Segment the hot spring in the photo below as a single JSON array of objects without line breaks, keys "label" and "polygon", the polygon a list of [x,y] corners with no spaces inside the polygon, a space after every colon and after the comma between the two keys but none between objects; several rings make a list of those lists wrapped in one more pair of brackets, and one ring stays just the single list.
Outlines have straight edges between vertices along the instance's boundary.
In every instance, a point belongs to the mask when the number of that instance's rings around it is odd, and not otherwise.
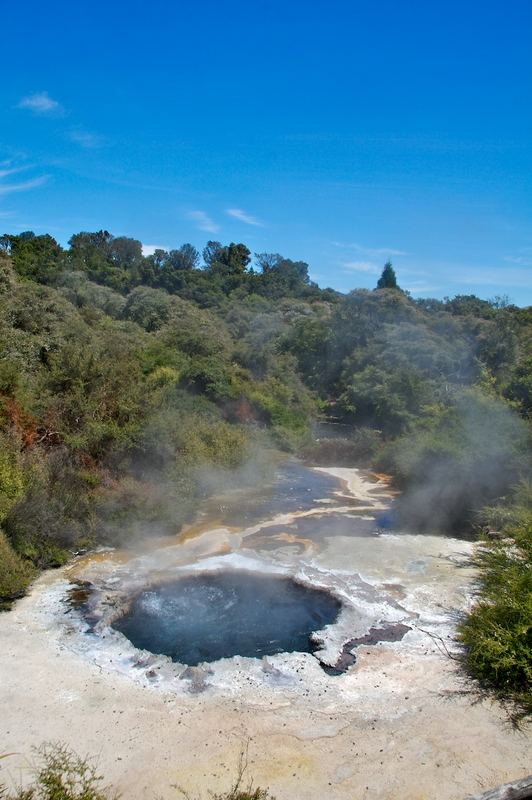
[{"label": "hot spring", "polygon": [[267,576],[243,571],[224,571],[188,576],[141,592],[133,601],[127,613],[113,623],[113,627],[129,639],[135,647],[168,656],[174,661],[192,666],[235,656],[258,658],[283,652],[314,652],[316,648],[312,641],[311,634],[336,621],[341,607],[340,601],[326,591],[303,585],[291,579],[272,575]]}]

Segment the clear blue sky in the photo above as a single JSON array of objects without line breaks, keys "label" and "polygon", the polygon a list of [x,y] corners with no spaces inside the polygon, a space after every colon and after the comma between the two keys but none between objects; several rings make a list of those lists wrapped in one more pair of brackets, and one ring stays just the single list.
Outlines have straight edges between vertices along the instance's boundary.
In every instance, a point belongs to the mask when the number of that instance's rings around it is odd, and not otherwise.
[{"label": "clear blue sky", "polygon": [[74,231],[103,229],[141,239],[146,246],[176,247],[187,240],[201,248],[207,239],[245,242],[253,252],[272,251],[309,262],[313,279],[341,290],[374,285],[384,262],[390,256],[402,285],[421,297],[473,292],[485,298],[504,293],[519,304],[532,303],[532,0],[282,0],[129,0],[125,2],[33,0],[3,4],[0,55],[0,229],[12,232],[28,229],[50,233],[64,244]]}]

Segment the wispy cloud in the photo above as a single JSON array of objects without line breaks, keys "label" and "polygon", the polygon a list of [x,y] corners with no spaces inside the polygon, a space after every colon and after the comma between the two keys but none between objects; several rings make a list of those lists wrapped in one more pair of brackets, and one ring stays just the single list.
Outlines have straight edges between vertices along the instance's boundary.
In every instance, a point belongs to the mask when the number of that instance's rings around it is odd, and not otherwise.
[{"label": "wispy cloud", "polygon": [[0,169],[0,180],[13,174],[18,173],[29,168],[29,166],[21,166],[5,169]]},{"label": "wispy cloud", "polygon": [[521,266],[532,266],[532,257],[528,256],[506,256],[503,261]]},{"label": "wispy cloud", "polygon": [[369,261],[349,261],[342,264],[344,271],[349,272],[362,272],[374,274],[379,274],[382,270],[382,266]]},{"label": "wispy cloud", "polygon": [[241,209],[235,208],[229,208],[225,210],[229,216],[233,217],[246,224],[254,226],[264,227],[264,223],[263,223],[255,217],[248,214]]},{"label": "wispy cloud", "polygon": [[154,254],[156,250],[168,250],[167,246],[162,245],[142,244],[142,252],[144,256],[150,256]]},{"label": "wispy cloud", "polygon": [[344,249],[351,249],[364,255],[371,258],[398,256],[403,256],[410,255],[406,252],[395,248],[383,247],[373,248],[362,245],[358,243],[350,243],[334,241],[331,244],[336,247]]},{"label": "wispy cloud", "polygon": [[67,132],[67,138],[73,142],[86,149],[96,149],[104,145],[104,139],[100,135],[78,128],[74,128]]},{"label": "wispy cloud", "polygon": [[187,217],[194,222],[195,222],[198,229],[212,233],[216,233],[220,230],[220,226],[212,220],[212,219],[204,210],[196,210],[188,212]]},{"label": "wispy cloud", "polygon": [[50,97],[47,92],[40,92],[25,97],[20,100],[18,104],[18,108],[28,110],[36,114],[42,115],[62,113],[63,109],[59,102]]},{"label": "wispy cloud", "polygon": [[0,183],[0,195],[5,195],[13,193],[27,191],[42,186],[47,181],[49,176],[45,175],[18,183]]}]

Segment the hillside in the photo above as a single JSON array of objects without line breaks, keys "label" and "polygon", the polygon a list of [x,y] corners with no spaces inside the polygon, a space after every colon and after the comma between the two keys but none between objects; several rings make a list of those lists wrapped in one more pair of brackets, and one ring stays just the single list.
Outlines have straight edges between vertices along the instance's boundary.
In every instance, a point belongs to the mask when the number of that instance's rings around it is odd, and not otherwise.
[{"label": "hillside", "polygon": [[[255,481],[285,450],[321,462],[363,463],[391,473],[402,493],[397,509],[399,524],[417,530],[468,534],[479,523],[505,528],[527,553],[530,539],[529,447],[532,376],[531,344],[532,314],[500,298],[489,302],[470,295],[443,300],[417,299],[386,281],[375,291],[355,290],[345,296],[310,282],[307,265],[271,253],[252,256],[246,245],[209,242],[201,255],[190,245],[144,258],[140,242],[102,232],[74,234],[66,251],[51,236],[4,235],[0,243],[0,598],[5,605],[23,593],[36,570],[64,563],[72,551],[177,530],[193,513],[200,498],[232,482]],[[505,551],[520,598],[511,621],[506,613],[496,624],[522,629],[530,599],[529,559],[522,574]],[[312,421],[325,415],[344,422],[345,435],[333,441],[315,441]],[[504,689],[526,686],[530,668],[529,649],[520,654],[520,673],[509,667]],[[478,674],[500,682],[500,669],[478,667]],[[469,628],[464,637],[474,653],[476,644]]]}]

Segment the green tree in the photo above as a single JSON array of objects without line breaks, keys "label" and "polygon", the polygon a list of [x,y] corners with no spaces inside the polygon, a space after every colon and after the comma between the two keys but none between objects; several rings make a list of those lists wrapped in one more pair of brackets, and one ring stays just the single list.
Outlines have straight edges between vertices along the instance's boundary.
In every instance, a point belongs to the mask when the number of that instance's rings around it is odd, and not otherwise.
[{"label": "green tree", "polygon": [[22,276],[43,283],[53,283],[63,266],[64,256],[63,250],[53,237],[48,234],[37,236],[30,230],[17,235],[4,234],[0,239],[0,249],[11,256],[14,269]]},{"label": "green tree", "polygon": [[390,289],[395,289],[399,288],[397,284],[396,275],[392,265],[391,261],[387,261],[384,267],[382,274],[378,281],[377,285],[377,289],[382,289],[386,288]]}]

